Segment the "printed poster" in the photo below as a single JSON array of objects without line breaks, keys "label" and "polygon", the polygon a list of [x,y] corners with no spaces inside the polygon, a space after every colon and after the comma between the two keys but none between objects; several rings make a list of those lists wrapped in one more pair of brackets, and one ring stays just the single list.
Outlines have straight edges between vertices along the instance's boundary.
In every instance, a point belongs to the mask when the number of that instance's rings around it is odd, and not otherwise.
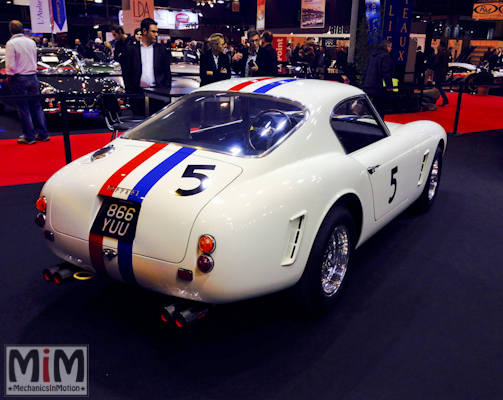
[{"label": "printed poster", "polygon": [[301,11],[301,28],[324,28],[325,24],[325,0],[302,0]]},{"label": "printed poster", "polygon": [[257,18],[256,29],[259,30],[264,30],[265,28],[265,0],[257,0]]}]

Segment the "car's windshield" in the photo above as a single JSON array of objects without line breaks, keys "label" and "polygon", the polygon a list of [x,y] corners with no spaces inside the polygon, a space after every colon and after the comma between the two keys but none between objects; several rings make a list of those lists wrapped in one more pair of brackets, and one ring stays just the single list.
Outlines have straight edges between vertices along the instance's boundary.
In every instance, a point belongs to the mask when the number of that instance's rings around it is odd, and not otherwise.
[{"label": "car's windshield", "polygon": [[123,135],[124,138],[156,141],[161,142],[173,142],[216,151],[237,156],[258,156],[280,144],[306,117],[308,111],[300,104],[286,100],[272,97],[237,93],[205,93],[201,92],[184,97],[161,112],[155,117],[148,120]]}]

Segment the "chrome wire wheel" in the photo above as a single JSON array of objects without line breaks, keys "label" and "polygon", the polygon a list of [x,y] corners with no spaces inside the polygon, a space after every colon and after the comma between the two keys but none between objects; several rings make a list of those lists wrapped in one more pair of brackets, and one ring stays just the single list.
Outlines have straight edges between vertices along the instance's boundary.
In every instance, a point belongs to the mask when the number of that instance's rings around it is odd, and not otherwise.
[{"label": "chrome wire wheel", "polygon": [[428,200],[431,200],[430,201],[435,197],[437,189],[439,177],[439,162],[438,158],[435,158],[431,171],[429,179]]},{"label": "chrome wire wheel", "polygon": [[323,293],[329,297],[333,296],[340,288],[344,279],[349,261],[350,251],[350,239],[348,229],[344,226],[337,226],[330,237],[324,254],[321,272],[321,281]]}]

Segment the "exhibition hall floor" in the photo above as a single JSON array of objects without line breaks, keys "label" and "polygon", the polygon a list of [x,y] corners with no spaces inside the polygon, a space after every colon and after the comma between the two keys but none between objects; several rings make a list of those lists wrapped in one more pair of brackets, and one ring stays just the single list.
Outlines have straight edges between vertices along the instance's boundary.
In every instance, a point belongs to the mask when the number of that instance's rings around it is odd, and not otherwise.
[{"label": "exhibition hall floor", "polygon": [[[357,250],[346,287],[334,312],[323,319],[306,320],[291,307],[286,296],[279,294],[215,308],[212,315],[185,331],[162,325],[158,317],[159,309],[167,304],[166,297],[97,276],[87,282],[73,282],[60,286],[43,281],[41,269],[61,262],[46,247],[39,228],[33,222],[36,212],[35,203],[43,182],[0,186],[0,218],[2,222],[0,301],[2,305],[0,336],[5,344],[89,344],[89,387],[91,399],[285,399],[408,399],[503,399],[503,318],[503,275],[501,256],[503,201],[503,127],[498,129],[472,132],[449,137],[438,198],[429,213],[419,216],[408,210]],[[11,168],[4,163],[8,156],[4,145],[1,149],[2,170]],[[91,130],[77,132],[88,134],[101,132],[98,124]],[[496,116],[478,116],[498,123]],[[47,143],[37,143],[33,148],[42,149]],[[107,135],[101,134],[96,139],[106,141]],[[33,151],[29,147],[16,145],[24,150]]]}]

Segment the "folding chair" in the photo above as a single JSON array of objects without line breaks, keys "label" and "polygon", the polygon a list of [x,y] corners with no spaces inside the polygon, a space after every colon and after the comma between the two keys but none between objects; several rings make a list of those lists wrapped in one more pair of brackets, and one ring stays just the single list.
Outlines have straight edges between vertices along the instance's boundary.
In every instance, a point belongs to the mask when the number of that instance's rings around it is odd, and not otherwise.
[{"label": "folding chair", "polygon": [[112,132],[111,140],[114,140],[120,131],[125,131],[132,128],[145,120],[145,117],[141,116],[133,116],[121,117],[120,115],[121,109],[115,93],[102,93],[97,96],[97,100],[106,122],[107,126]]}]

